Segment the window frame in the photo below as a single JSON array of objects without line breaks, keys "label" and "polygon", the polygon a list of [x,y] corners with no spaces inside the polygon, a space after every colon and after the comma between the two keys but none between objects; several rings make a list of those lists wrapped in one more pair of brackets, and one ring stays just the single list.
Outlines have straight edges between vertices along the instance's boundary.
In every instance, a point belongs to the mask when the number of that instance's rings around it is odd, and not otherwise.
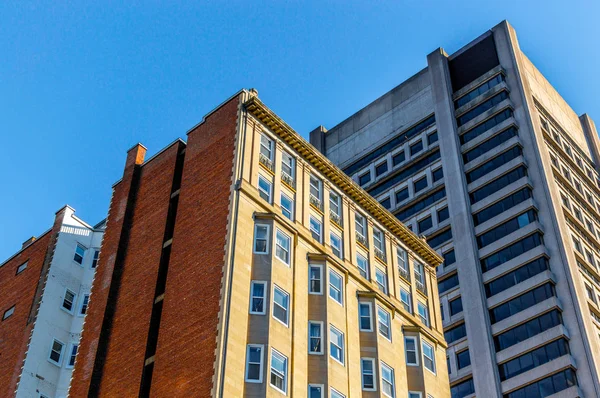
[{"label": "window frame", "polygon": [[[390,398],[394,398],[396,396],[395,385],[395,372],[393,368],[384,362],[380,360],[380,375],[381,389],[381,393],[385,396]],[[392,395],[390,395],[386,393],[384,387],[383,389],[384,380],[389,384],[391,384],[392,391]],[[390,372],[391,376],[391,381],[387,380],[384,379],[384,373],[383,368],[385,367]]]},{"label": "window frame", "polygon": [[[390,312],[386,310],[382,307],[379,305],[377,305],[377,326],[378,334],[380,335],[390,342],[392,342],[392,320]],[[388,327],[388,333],[387,337],[383,332],[382,334],[381,327],[382,324],[381,319],[381,313],[383,313],[387,318],[387,325],[383,324]]]},{"label": "window frame", "polygon": [[[270,247],[269,243],[270,239],[270,226],[271,225],[267,224],[256,223],[254,227],[253,251],[253,254],[268,255],[270,251]],[[259,251],[258,252],[256,247],[257,239],[257,231],[259,227],[264,227],[266,228],[265,239],[264,237],[265,243],[265,251],[263,252]]]},{"label": "window frame", "polygon": [[[273,283],[272,300],[271,312],[272,318],[276,320],[282,324],[286,327],[289,327],[290,311],[290,294],[282,288]],[[275,316],[275,304],[279,307],[283,308],[282,304],[276,303],[276,295],[275,293],[276,289],[280,293],[285,297],[287,302],[285,308],[285,313],[286,317],[285,322],[281,320]]]},{"label": "window frame", "polygon": [[94,269],[97,268],[98,262],[99,261],[100,249],[96,248],[93,248],[94,254],[93,253],[92,264],[91,262],[90,268]]},{"label": "window frame", "polygon": [[310,383],[308,385],[308,397],[311,398],[312,398],[311,393],[311,388],[320,388],[320,398],[325,398],[324,393],[325,389],[324,384],[320,384]]},{"label": "window frame", "polygon": [[[244,381],[247,383],[259,384],[263,382],[264,366],[264,344],[247,344],[246,354],[245,367]],[[258,363],[259,367],[259,376],[258,380],[254,379],[248,379],[249,363],[249,358],[250,360],[249,353],[251,347],[256,348],[260,348],[260,362]]]},{"label": "window frame", "polygon": [[28,260],[19,265],[16,269],[15,275],[19,275],[20,274],[26,270],[28,265]]},{"label": "window frame", "polygon": [[[86,314],[89,307],[89,303],[90,293],[85,293],[81,295],[82,297],[78,306],[78,310],[77,315],[80,317],[84,317]],[[85,312],[82,312],[84,306],[85,304]],[[87,301],[86,303],[86,299],[87,297]]]},{"label": "window frame", "polygon": [[[77,354],[78,352],[79,344],[77,343],[71,343],[68,345],[68,349],[66,353],[67,357],[66,359],[65,366],[66,369],[70,369],[74,368]],[[75,354],[74,358],[73,355],[73,349],[75,346]],[[72,356],[73,360],[73,364],[71,364],[71,360]]]},{"label": "window frame", "polygon": [[[371,302],[365,301],[359,301],[359,331],[362,332],[372,332],[374,331],[373,326],[373,305]],[[363,329],[362,324],[362,320],[363,316],[361,313],[361,307],[362,305],[366,305],[368,307],[369,311],[369,316],[368,314],[369,322],[369,329]]]},{"label": "window frame", "polygon": [[[294,199],[289,195],[282,190],[281,189],[280,196],[280,205],[282,212],[283,216],[290,220],[290,221],[294,221],[295,219],[294,208],[295,208],[294,203]],[[290,207],[288,210],[288,208],[284,206],[284,197],[290,203]],[[288,215],[287,213],[289,213],[289,217]]]},{"label": "window frame", "polygon": [[[341,218],[341,195],[339,195],[336,191],[332,190],[329,191],[330,211],[331,211],[336,215]],[[334,204],[336,208],[337,206],[337,211],[333,210],[332,204]],[[331,198],[336,197],[337,197],[337,200]]]},{"label": "window frame", "polygon": [[[324,342],[326,345],[326,339],[323,334],[324,330],[324,322],[320,321],[308,320],[308,348],[309,346],[308,353],[310,355],[324,355]],[[311,335],[311,325],[315,325],[319,326],[320,334],[319,339],[320,337],[320,351],[312,351],[311,348],[312,347],[311,340],[314,338]]]},{"label": "window frame", "polygon": [[[261,280],[251,280],[250,291],[249,314],[254,315],[266,315],[266,311],[267,295],[267,281]],[[262,298],[263,302],[262,307],[262,311],[253,311],[253,302],[255,298],[258,298],[258,296],[254,296],[254,285],[263,285],[263,296]]]},{"label": "window frame", "polygon": [[[76,306],[78,294],[68,288],[65,288],[60,306],[61,309],[71,315],[75,314],[74,313],[74,310]],[[70,310],[68,309],[64,306],[66,301],[67,301],[67,293],[70,293],[69,292],[73,295],[73,299],[71,301],[71,308]]]},{"label": "window frame", "polygon": [[2,320],[3,321],[11,317],[14,313],[16,308],[16,304],[12,306],[11,307],[4,311],[3,315]]},{"label": "window frame", "polygon": [[[329,353],[331,358],[345,367],[345,336],[343,332],[334,326],[335,325],[330,324],[329,333]],[[339,349],[341,356],[341,360],[337,358],[333,355],[332,345]],[[337,345],[332,337],[332,333],[337,334],[338,339],[341,338],[341,346]]]},{"label": "window frame", "polygon": [[[72,261],[76,263],[80,266],[83,266],[84,258],[85,260],[85,255],[88,249],[86,246],[76,241],[76,245]],[[83,250],[83,254],[78,253],[78,252],[79,247]],[[80,261],[76,259],[76,256],[82,257]]]},{"label": "window frame", "polygon": [[[343,251],[343,242],[342,237],[338,234],[332,229],[330,229],[330,245],[332,249],[333,254],[337,256],[338,258],[343,260],[344,256]],[[333,244],[334,240],[333,237],[338,240],[339,244],[339,247]],[[336,249],[339,253],[339,256],[336,252]]]},{"label": "window frame", "polygon": [[[388,295],[388,284],[389,284],[387,275],[387,271],[382,269],[379,267],[375,267],[376,271],[376,276],[375,280],[377,285],[382,292],[386,295]],[[379,278],[380,274],[383,278],[383,283],[380,282]]]},{"label": "window frame", "polygon": [[[309,284],[308,289],[308,294],[311,295],[323,295],[324,286],[323,269],[324,268],[322,264],[310,264],[309,262],[309,268],[308,266],[309,271],[308,284]],[[313,280],[312,278],[311,267],[315,267],[319,269],[319,276],[320,288],[318,292],[313,291],[311,281]]]},{"label": "window frame", "polygon": [[[47,357],[47,360],[51,363],[55,365],[55,366],[62,367],[63,358],[64,356],[64,352],[66,345],[65,343],[58,339],[53,337],[53,338],[50,345],[49,350]],[[61,345],[61,348],[58,361],[54,361],[51,357],[51,356],[54,351],[54,345],[55,341]]]},{"label": "window frame", "polygon": [[[357,251],[356,254],[356,264],[358,269],[361,276],[368,280],[370,280],[370,266],[368,258],[369,257],[362,254],[362,253]],[[366,266],[366,268],[364,269],[360,267],[361,262],[359,261],[359,257],[360,258],[364,259],[364,262]]]},{"label": "window frame", "polygon": [[[421,350],[423,357],[423,367],[435,375],[437,375],[437,371],[435,355],[435,349],[433,345],[422,339],[421,342]],[[424,347],[425,345],[431,349],[432,356],[431,358],[426,355]],[[428,368],[426,359],[428,359],[432,362],[433,370]]]},{"label": "window frame", "polygon": [[[421,301],[417,299],[418,304],[417,305],[417,313],[421,321],[428,327],[430,326],[429,311],[427,304],[425,304]],[[422,315],[420,310],[422,307],[425,311],[425,316]]]},{"label": "window frame", "polygon": [[[275,257],[285,264],[289,267],[291,266],[291,238],[288,234],[284,233],[281,229],[276,227],[275,242],[276,243],[275,248]],[[287,249],[279,244],[279,239],[280,235],[284,241],[287,240]],[[287,255],[288,259],[281,258],[278,253],[278,249],[283,250]]]},{"label": "window frame", "polygon": [[[361,357],[361,363],[360,361],[361,369],[361,391],[377,391],[377,382],[376,384],[377,376],[377,366],[375,358],[367,357]],[[372,368],[371,370],[372,374],[371,374],[373,382],[372,383],[373,387],[365,387],[365,383],[364,379],[365,375],[364,368],[364,362],[370,362]]]},{"label": "window frame", "polygon": [[[258,179],[259,179],[258,183],[258,187],[259,195],[263,200],[267,201],[267,203],[272,204],[273,194],[273,184],[270,180],[259,174]],[[267,184],[269,188],[269,192],[265,192],[263,187],[261,187],[261,180]],[[266,198],[265,198],[260,194],[263,193],[268,197]]]},{"label": "window frame", "polygon": [[[280,352],[274,348],[271,348],[270,364],[269,383],[271,387],[287,396],[288,385],[288,381],[289,361],[288,357],[284,355]],[[283,375],[283,380],[284,390],[283,390],[271,383],[271,376],[273,373],[273,356],[279,356],[278,360],[279,359],[283,358],[285,369]],[[274,371],[279,372],[278,369]]]},{"label": "window frame", "polygon": [[[282,151],[282,156],[281,160],[282,164],[282,173],[287,175],[293,180],[291,181],[295,181],[294,168],[295,170],[294,164],[295,166],[295,158],[290,154],[286,151],[284,151],[286,150]],[[287,173],[284,169],[284,165],[290,168],[291,173]],[[286,158],[286,157],[290,160],[289,164],[285,162]]]},{"label": "window frame", "polygon": [[[343,307],[344,305],[344,277],[340,274],[331,268],[329,268],[328,277],[328,294],[329,298],[330,298]],[[334,286],[333,285],[334,289],[339,290],[340,299],[339,301],[334,297],[331,294],[331,290],[332,286],[331,277],[332,273],[336,275],[339,279],[340,283],[340,288],[338,289]]]},{"label": "window frame", "polygon": [[[259,141],[260,143],[259,144],[260,148],[259,149],[259,153],[266,157],[266,158],[272,162],[274,158],[274,140],[269,137],[266,133],[262,132],[260,134],[261,136]],[[263,145],[263,137],[267,142],[269,145],[268,144],[268,148]],[[262,150],[264,148],[268,151],[269,155],[269,156],[265,155]]]},{"label": "window frame", "polygon": [[[323,243],[323,222],[313,215],[311,214],[309,217],[309,229],[311,233],[311,236],[320,243]],[[313,230],[313,224],[315,224],[319,226],[319,231],[317,231]],[[317,239],[314,235],[318,235]]]},{"label": "window frame", "polygon": [[[404,336],[404,344],[405,358],[405,362],[407,366],[416,366],[416,367],[420,366],[420,361],[419,346],[417,336]],[[408,357],[408,352],[414,352],[415,360],[415,362],[409,362]],[[407,340],[411,340],[414,344],[414,350],[408,350],[407,345]]]}]

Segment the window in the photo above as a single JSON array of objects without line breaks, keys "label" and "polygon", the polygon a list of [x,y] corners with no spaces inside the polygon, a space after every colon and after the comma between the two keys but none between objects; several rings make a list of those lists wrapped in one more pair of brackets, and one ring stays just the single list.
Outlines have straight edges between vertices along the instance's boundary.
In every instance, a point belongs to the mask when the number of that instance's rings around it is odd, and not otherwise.
[{"label": "window", "polygon": [[268,243],[269,227],[268,225],[256,224],[255,227],[254,253],[259,254],[268,254]]},{"label": "window", "polygon": [[503,381],[516,376],[565,355],[569,353],[569,347],[567,341],[563,338],[549,343],[532,351],[530,351],[513,359],[498,366],[499,370],[500,380]]},{"label": "window", "polygon": [[455,299],[450,301],[449,300],[450,313],[451,317],[463,311],[462,297],[459,297]]},{"label": "window", "polygon": [[396,200],[396,204],[398,204],[402,202],[407,199],[408,199],[409,195],[408,188],[404,188],[395,193]]},{"label": "window", "polygon": [[356,213],[355,216],[355,222],[356,234],[360,236],[362,238],[366,240],[366,218],[358,213]]},{"label": "window", "polygon": [[577,385],[577,381],[575,372],[572,368],[568,368],[550,376],[528,385],[520,389],[516,390],[504,395],[504,398],[523,398],[521,397],[534,398],[546,397],[561,391]]},{"label": "window", "polygon": [[490,320],[492,324],[499,322],[517,313],[535,305],[555,295],[553,286],[550,282],[540,286],[512,299],[511,300],[489,310],[490,316]]},{"label": "window", "polygon": [[460,140],[461,144],[465,144],[467,142],[472,140],[486,132],[495,126],[512,117],[513,113],[510,108],[502,111],[496,114],[490,118],[476,126],[460,136]]},{"label": "window", "polygon": [[541,257],[526,264],[498,278],[493,280],[485,285],[486,297],[490,297],[497,294],[542,272],[550,268],[546,257]]},{"label": "window", "polygon": [[263,176],[259,175],[259,194],[261,198],[262,198],[269,203],[271,203],[272,183],[265,178]]},{"label": "window", "polygon": [[81,303],[79,311],[79,315],[82,316],[86,314],[89,303],[89,299],[90,295],[88,294],[84,294]]},{"label": "window", "polygon": [[438,290],[439,294],[441,294],[458,286],[459,284],[458,274],[454,272],[454,274],[447,278],[439,281],[438,284]]},{"label": "window", "polygon": [[508,220],[488,231],[478,236],[477,237],[477,243],[479,248],[482,248],[508,235],[513,232],[530,224],[537,220],[537,214],[534,209],[528,211]]},{"label": "window", "polygon": [[284,151],[282,153],[282,173],[283,173],[290,178],[288,179],[292,181],[294,180],[294,159],[291,155]]},{"label": "window", "polygon": [[427,244],[433,248],[436,248],[440,246],[449,240],[452,239],[452,229],[448,228],[434,236],[429,236],[427,240]]},{"label": "window", "polygon": [[517,158],[522,155],[522,151],[519,146],[515,146],[491,159],[465,174],[467,183],[475,181],[512,160]]},{"label": "window", "polygon": [[429,326],[428,311],[428,309],[426,305],[419,301],[418,304],[418,314],[422,322],[427,326]]},{"label": "window", "polygon": [[334,326],[330,326],[330,356],[339,362],[343,365],[344,363],[344,334],[336,328]]},{"label": "window", "polygon": [[384,395],[390,397],[395,397],[394,369],[382,362],[381,363],[381,388]]},{"label": "window", "polygon": [[264,156],[267,159],[271,161],[273,160],[273,141],[263,134],[261,134],[260,143],[260,154]]},{"label": "window", "polygon": [[403,305],[404,309],[410,313],[412,313],[411,302],[410,293],[402,287],[400,290],[400,298]]},{"label": "window", "polygon": [[14,304],[13,306],[4,312],[2,319],[3,321],[5,320],[14,314],[15,308]]},{"label": "window", "polygon": [[463,154],[463,160],[465,164],[466,164],[484,154],[488,152],[509,140],[511,138],[517,135],[517,128],[511,127],[505,130],[480,144],[474,148]]},{"label": "window", "polygon": [[287,357],[286,357],[274,349],[272,349],[271,356],[271,361],[270,384],[271,386],[285,394],[287,393]]},{"label": "window", "polygon": [[340,216],[341,218],[341,204],[340,197],[336,192],[332,191],[329,192],[330,206],[330,212],[331,212],[339,218]]},{"label": "window", "polygon": [[432,345],[422,340],[423,361],[425,368],[429,370],[434,373],[436,372],[435,365],[435,354],[434,349]]},{"label": "window", "polygon": [[371,176],[370,172],[366,172],[365,174],[359,176],[359,185],[363,186],[367,184],[371,181]]},{"label": "window", "polygon": [[96,249],[94,251],[92,263],[91,268],[96,268],[98,263],[99,258],[100,250]]},{"label": "window", "polygon": [[409,391],[408,394],[408,398],[422,398],[422,393],[420,392],[415,392]]},{"label": "window", "polygon": [[438,223],[440,223],[444,221],[449,218],[449,212],[448,207],[445,207],[437,211],[437,215]]},{"label": "window", "polygon": [[373,331],[372,316],[372,304],[365,302],[359,302],[359,331],[371,332]]},{"label": "window", "polygon": [[342,240],[340,236],[336,233],[332,231],[330,233],[330,244],[334,255],[341,259],[343,259],[342,248]]},{"label": "window", "polygon": [[466,367],[470,365],[471,363],[469,349],[460,352],[456,354],[457,359],[457,363],[458,369],[461,369]]},{"label": "window", "polygon": [[252,383],[262,383],[263,365],[263,345],[248,344],[247,348],[246,359],[246,366],[245,381]]},{"label": "window", "polygon": [[309,354],[323,354],[322,338],[323,334],[322,332],[323,328],[323,322],[309,321]]},{"label": "window", "polygon": [[336,272],[330,269],[329,274],[329,297],[331,298],[343,306],[342,290],[343,292],[342,281],[342,276]]},{"label": "window", "polygon": [[400,152],[399,152],[392,157],[392,163],[394,167],[404,162],[405,160],[405,154],[404,150]]},{"label": "window", "polygon": [[322,243],[322,225],[321,221],[316,219],[315,217],[311,215],[310,218],[310,229],[312,237],[319,242]]},{"label": "window", "polygon": [[410,146],[410,155],[413,156],[423,150],[423,142],[421,141],[419,141],[411,145]]},{"label": "window", "polygon": [[64,347],[64,343],[63,343],[56,339],[54,339],[50,347],[50,350],[48,360],[58,366],[61,366],[63,351]]},{"label": "window", "polygon": [[65,310],[70,313],[73,313],[74,306],[76,295],[75,293],[68,289],[67,290],[66,288],[61,307]]},{"label": "window", "polygon": [[530,188],[524,188],[510,195],[490,206],[473,215],[474,225],[477,226],[491,219],[505,211],[532,197],[532,193]]},{"label": "window", "polygon": [[389,313],[382,308],[378,306],[377,308],[378,316],[378,330],[380,335],[391,341],[391,318]]},{"label": "window", "polygon": [[439,140],[437,131],[432,133],[427,136],[428,145],[431,145]]},{"label": "window", "polygon": [[357,264],[360,273],[364,278],[369,279],[369,268],[368,261],[366,257],[359,253],[357,253]]},{"label": "window", "polygon": [[[455,385],[451,387],[451,398],[462,398],[475,393],[473,378],[466,380]],[[521,397],[524,398],[526,397]]]},{"label": "window", "polygon": [[24,271],[27,267],[28,263],[27,261],[17,267],[16,274],[17,275]]},{"label": "window", "polygon": [[507,91],[502,91],[494,96],[457,118],[457,127],[459,127],[474,119],[485,112],[497,105],[509,97]]},{"label": "window", "polygon": [[309,384],[308,389],[308,398],[324,398],[324,387],[323,385]]},{"label": "window", "polygon": [[76,357],[78,349],[78,344],[72,344],[70,348],[67,363],[65,367],[68,368],[73,368],[75,364]]},{"label": "window", "polygon": [[309,267],[309,294],[315,294],[322,295],[322,265],[317,265],[311,264]]},{"label": "window", "polygon": [[482,84],[468,93],[458,99],[454,102],[455,110],[465,105],[472,100],[499,84],[505,80],[504,75],[499,74]]},{"label": "window", "polygon": [[424,284],[423,268],[423,265],[417,262],[414,262],[414,272],[415,280],[420,283],[423,284]]},{"label": "window", "polygon": [[419,366],[418,358],[419,358],[417,350],[417,338],[413,337],[405,336],[405,353],[406,361],[407,365],[412,366]]},{"label": "window", "polygon": [[251,288],[250,309],[249,314],[255,314],[264,315],[266,312],[265,306],[266,296],[266,289],[267,281],[251,281]]},{"label": "window", "polygon": [[444,267],[448,267],[456,262],[456,255],[454,249],[451,250],[443,254],[444,261],[443,265]]},{"label": "window", "polygon": [[470,197],[471,205],[489,196],[503,188],[508,185],[519,180],[527,175],[527,169],[523,166],[521,166],[493,180],[489,183],[478,189],[470,193]]},{"label": "window", "polygon": [[318,178],[311,174],[310,179],[310,195],[316,199],[319,203],[319,205],[322,198],[322,181]]},{"label": "window", "polygon": [[464,323],[461,324],[445,331],[444,334],[445,339],[449,344],[459,340],[465,337],[466,335],[466,328]]},{"label": "window", "polygon": [[277,286],[274,286],[273,297],[273,317],[281,322],[286,326],[288,326],[289,295],[289,294],[282,289]]},{"label": "window", "polygon": [[293,217],[294,212],[293,207],[294,202],[292,198],[284,193],[282,191],[280,199],[282,212],[282,213],[285,217],[293,221],[294,219],[294,215]]},{"label": "window", "polygon": [[333,388],[332,387],[330,391],[331,395],[331,398],[346,398],[345,396],[338,391]]},{"label": "window", "polygon": [[397,256],[398,266],[401,270],[400,274],[406,273],[406,274],[405,278],[408,279],[408,267],[407,252],[403,249],[399,247],[397,249]]},{"label": "window", "polygon": [[584,283],[585,287],[586,293],[588,297],[592,302],[596,303],[596,300],[593,288],[586,283]]},{"label": "window", "polygon": [[375,360],[372,358],[361,358],[361,370],[362,390],[369,391],[376,391],[375,380]]},{"label": "window", "polygon": [[73,260],[77,263],[81,265],[82,265],[84,256],[87,249],[83,245],[79,244],[77,244],[76,247]]},{"label": "window", "polygon": [[427,187],[427,180],[426,176],[414,182],[414,191],[415,193],[419,192]]},{"label": "window", "polygon": [[428,230],[428,229],[432,228],[433,224],[431,215],[427,217],[418,221],[418,232],[421,233]]},{"label": "window", "polygon": [[387,161],[385,161],[380,164],[376,166],[375,167],[375,172],[376,176],[379,176],[383,174],[388,171],[388,166]]},{"label": "window", "polygon": [[392,206],[391,205],[391,197],[389,196],[384,199],[380,201],[380,204],[384,207],[389,210]]},{"label": "window", "polygon": [[557,310],[553,310],[528,321],[520,325],[506,331],[494,337],[494,342],[496,351],[500,351],[510,347],[556,326],[562,324],[562,318],[560,312]]},{"label": "window", "polygon": [[278,229],[277,228],[276,235],[276,247],[275,256],[283,262],[289,266],[290,264],[290,246],[291,238],[287,235]]},{"label": "window", "polygon": [[485,258],[480,261],[483,272],[486,272],[538,246],[543,244],[542,236],[539,232],[526,237],[503,249]]},{"label": "window", "polygon": [[383,256],[385,252],[385,239],[383,234],[379,229],[375,228],[373,228],[373,239],[375,248],[380,251]]},{"label": "window", "polygon": [[387,294],[388,290],[387,288],[388,284],[387,279],[387,275],[386,271],[376,267],[376,282],[378,286],[379,289],[385,294]]},{"label": "window", "polygon": [[395,214],[398,219],[402,221],[418,213],[437,202],[446,197],[445,187],[435,192],[424,197],[410,206]]},{"label": "window", "polygon": [[443,169],[440,167],[432,172],[432,176],[433,182],[436,182],[442,179],[443,177]]}]

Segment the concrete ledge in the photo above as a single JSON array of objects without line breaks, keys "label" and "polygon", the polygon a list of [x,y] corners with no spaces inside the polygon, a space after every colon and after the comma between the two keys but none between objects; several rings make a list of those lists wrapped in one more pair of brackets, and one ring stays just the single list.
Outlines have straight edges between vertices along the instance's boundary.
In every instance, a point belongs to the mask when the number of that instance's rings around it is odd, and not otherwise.
[{"label": "concrete ledge", "polygon": [[494,307],[517,296],[522,293],[549,281],[556,283],[556,278],[552,272],[548,270],[536,275],[506,290],[487,299],[488,308]]},{"label": "concrete ledge", "polygon": [[463,125],[457,128],[457,134],[462,136],[462,134],[486,120],[495,114],[507,108],[515,109],[514,106],[509,97],[492,108],[479,115],[475,118],[471,120]]},{"label": "concrete ledge", "polygon": [[574,358],[570,355],[566,355],[561,357],[523,373],[510,379],[503,381],[501,384],[502,393],[506,393],[518,389],[528,384],[533,380],[537,380],[542,379],[553,373],[571,366],[576,368]]},{"label": "concrete ledge", "polygon": [[467,188],[469,192],[471,192],[485,185],[494,179],[502,175],[511,170],[516,168],[522,164],[527,165],[523,156],[522,155],[506,163],[500,167],[483,176],[472,182],[468,184]]},{"label": "concrete ledge", "polygon": [[532,197],[506,210],[485,222],[479,225],[474,228],[475,236],[485,232],[506,221],[512,217],[523,212],[532,208],[538,209]]},{"label": "concrete ledge", "polygon": [[469,111],[475,108],[484,102],[497,94],[502,91],[507,91],[507,93],[511,93],[506,82],[502,82],[497,85],[489,89],[485,92],[474,98],[466,104],[455,110],[455,117],[459,117]]},{"label": "concrete ledge", "polygon": [[545,344],[550,341],[555,340],[563,336],[570,338],[568,331],[565,326],[561,324],[547,330],[541,333],[496,353],[496,359],[499,364],[505,362],[522,354]]},{"label": "concrete ledge", "polygon": [[493,77],[497,74],[501,73],[506,74],[505,73],[501,65],[498,65],[475,80],[463,87],[452,95],[454,101],[455,100],[461,97],[480,85]]},{"label": "concrete ledge", "polygon": [[492,334],[495,335],[503,332],[530,319],[538,316],[554,308],[558,308],[562,311],[563,309],[558,298],[554,296],[520,312],[505,319],[491,326]]},{"label": "concrete ledge", "polygon": [[484,258],[493,253],[514,243],[523,237],[530,234],[536,230],[543,231],[539,220],[532,223],[509,234],[487,246],[486,246],[479,250],[479,257]]},{"label": "concrete ledge", "polygon": [[527,186],[531,188],[533,186],[528,176],[524,176],[518,180],[508,185],[496,192],[472,205],[471,206],[471,210],[473,214],[507,196],[515,191],[516,191]]},{"label": "concrete ledge", "polygon": [[515,136],[499,145],[493,149],[481,155],[475,159],[464,165],[465,174],[480,166],[489,160],[495,157],[499,154],[505,151],[514,146],[518,145],[522,147],[519,136]]},{"label": "concrete ledge", "polygon": [[583,391],[578,387],[580,386],[574,386],[567,389],[554,394],[547,397],[545,398],[563,398],[584,397]]},{"label": "concrete ledge", "polygon": [[461,146],[461,151],[462,153],[466,152],[482,143],[498,133],[506,129],[511,126],[514,126],[518,128],[518,126],[514,117],[511,117],[497,125],[491,128],[482,134],[475,138],[469,141]]}]

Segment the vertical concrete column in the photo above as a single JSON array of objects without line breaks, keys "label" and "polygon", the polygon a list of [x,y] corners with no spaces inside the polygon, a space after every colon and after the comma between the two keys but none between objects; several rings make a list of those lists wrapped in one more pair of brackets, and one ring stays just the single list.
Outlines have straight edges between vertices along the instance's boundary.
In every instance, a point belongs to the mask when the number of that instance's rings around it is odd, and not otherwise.
[{"label": "vertical concrete column", "polygon": [[431,79],[432,91],[440,148],[443,154],[442,162],[447,190],[447,196],[455,247],[460,249],[455,252],[461,293],[463,300],[467,334],[470,346],[476,347],[476,355],[472,356],[473,379],[478,396],[487,397],[502,396],[496,366],[491,365],[496,363],[490,324],[487,315],[487,308],[478,258],[478,251],[475,242],[466,182],[460,155],[460,146],[456,129],[451,83],[447,56],[442,49],[438,49],[427,56]]}]

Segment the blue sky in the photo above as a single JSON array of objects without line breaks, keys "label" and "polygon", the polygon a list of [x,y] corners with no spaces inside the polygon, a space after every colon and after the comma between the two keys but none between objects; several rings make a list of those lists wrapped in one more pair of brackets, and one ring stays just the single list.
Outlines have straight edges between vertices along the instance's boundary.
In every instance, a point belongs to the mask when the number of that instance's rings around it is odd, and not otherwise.
[{"label": "blue sky", "polygon": [[600,123],[600,80],[597,76],[600,65],[598,46],[600,1],[408,1],[260,2],[231,0],[214,2],[108,2],[0,2],[0,173],[2,217],[0,221],[0,261],[15,253],[29,236],[38,235],[50,227],[56,210],[68,203],[77,210],[77,215],[93,224],[105,217],[111,194],[111,185],[121,177],[126,150],[141,141],[152,155],[196,124],[208,111],[241,88],[256,87],[262,100],[304,136],[319,124],[331,127],[426,66],[426,55],[441,46],[451,53],[506,18],[516,27],[521,47],[579,115],[586,112]]}]

